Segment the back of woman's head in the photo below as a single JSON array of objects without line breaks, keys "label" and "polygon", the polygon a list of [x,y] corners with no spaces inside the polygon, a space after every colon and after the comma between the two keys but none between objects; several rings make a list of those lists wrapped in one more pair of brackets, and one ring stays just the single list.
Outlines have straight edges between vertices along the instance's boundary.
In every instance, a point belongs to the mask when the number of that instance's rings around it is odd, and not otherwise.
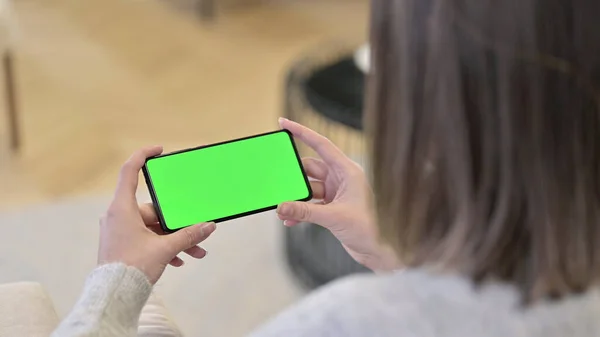
[{"label": "back of woman's head", "polygon": [[383,238],[393,244],[402,260],[413,266],[428,265],[459,271],[479,281],[492,278],[510,281],[520,286],[527,299],[563,295],[584,290],[600,279],[600,101],[600,0],[374,0],[372,11],[372,71],[369,86],[369,129],[372,137],[374,182],[379,219]]}]

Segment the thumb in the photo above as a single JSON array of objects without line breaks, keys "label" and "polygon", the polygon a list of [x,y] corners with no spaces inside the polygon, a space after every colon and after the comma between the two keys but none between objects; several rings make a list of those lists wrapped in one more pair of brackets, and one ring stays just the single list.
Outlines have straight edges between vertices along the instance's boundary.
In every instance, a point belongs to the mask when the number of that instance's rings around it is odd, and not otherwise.
[{"label": "thumb", "polygon": [[189,248],[193,247],[197,245],[206,239],[211,233],[215,231],[216,227],[215,223],[204,223],[202,224],[196,225],[184,228],[172,234],[165,236],[165,238],[170,241],[169,243],[173,250],[173,254],[175,255]]},{"label": "thumb", "polygon": [[326,206],[319,204],[303,202],[290,202],[279,205],[277,212],[278,216],[283,220],[292,220],[304,222],[311,222],[326,226],[327,218],[327,211]]}]

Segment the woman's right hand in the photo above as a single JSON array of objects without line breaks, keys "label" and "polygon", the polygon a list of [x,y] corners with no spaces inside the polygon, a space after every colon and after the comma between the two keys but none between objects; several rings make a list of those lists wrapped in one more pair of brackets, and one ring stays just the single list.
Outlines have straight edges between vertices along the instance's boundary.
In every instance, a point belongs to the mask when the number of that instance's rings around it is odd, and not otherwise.
[{"label": "woman's right hand", "polygon": [[357,262],[374,271],[387,271],[399,268],[399,263],[392,249],[380,243],[371,202],[373,193],[363,169],[356,163],[350,159],[328,139],[312,130],[290,120],[280,118],[279,123],[282,128],[288,130],[298,139],[314,150],[322,158],[303,158],[302,162],[307,175],[312,179],[311,184],[314,199],[321,200],[317,203],[303,202],[289,202],[278,205],[277,214],[286,226],[293,226],[301,222],[309,222],[317,224],[329,230],[341,243],[346,250]]}]

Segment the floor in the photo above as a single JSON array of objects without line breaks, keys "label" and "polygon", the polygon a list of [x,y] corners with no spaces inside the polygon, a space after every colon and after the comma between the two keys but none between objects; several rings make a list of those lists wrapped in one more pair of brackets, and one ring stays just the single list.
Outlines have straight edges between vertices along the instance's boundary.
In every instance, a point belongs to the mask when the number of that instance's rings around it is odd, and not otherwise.
[{"label": "floor", "polygon": [[230,4],[222,10],[217,21],[209,24],[201,24],[195,15],[180,4],[183,0],[14,0],[15,26],[12,33],[17,59],[17,77],[24,147],[18,155],[8,152],[5,119],[0,117],[0,211],[30,204],[107,193],[113,188],[118,168],[132,151],[143,145],[160,144],[171,150],[272,130],[281,111],[283,79],[287,68],[299,55],[333,41],[359,45],[366,37],[367,2],[363,0],[293,0],[253,1],[248,6]]}]

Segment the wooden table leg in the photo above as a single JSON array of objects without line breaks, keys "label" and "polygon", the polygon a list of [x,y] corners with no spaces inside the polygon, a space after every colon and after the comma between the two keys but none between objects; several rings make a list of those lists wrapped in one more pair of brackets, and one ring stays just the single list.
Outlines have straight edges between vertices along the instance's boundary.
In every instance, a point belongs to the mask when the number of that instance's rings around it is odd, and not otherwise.
[{"label": "wooden table leg", "polygon": [[201,19],[209,21],[215,19],[216,15],[216,7],[215,0],[197,0],[197,7],[199,15],[200,15]]},{"label": "wooden table leg", "polygon": [[2,62],[4,70],[5,91],[5,95],[8,119],[8,125],[10,141],[10,147],[12,151],[16,152],[19,150],[21,143],[21,139],[18,116],[16,97],[16,91],[14,75],[14,67],[13,56],[10,50],[8,50],[4,53]]}]

